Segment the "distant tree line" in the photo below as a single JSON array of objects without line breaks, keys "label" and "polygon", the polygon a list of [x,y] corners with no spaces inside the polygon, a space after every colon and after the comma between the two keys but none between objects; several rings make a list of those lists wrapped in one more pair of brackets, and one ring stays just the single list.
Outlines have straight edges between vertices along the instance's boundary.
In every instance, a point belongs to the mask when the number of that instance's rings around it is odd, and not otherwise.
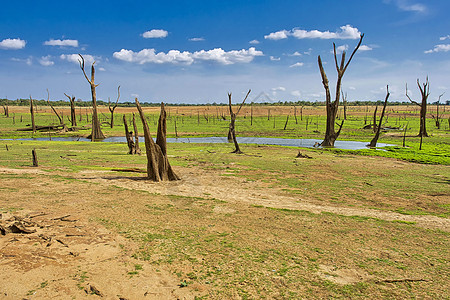
[{"label": "distant tree line", "polygon": [[[264,102],[252,103],[254,104],[260,106],[325,106],[325,101],[278,101],[276,102]],[[0,106],[30,106],[30,99],[18,99],[14,100],[6,99],[0,99]],[[347,106],[370,106],[383,105],[384,101],[380,100],[376,101],[357,100],[347,102]],[[193,104],[189,103],[167,104],[165,106],[211,106],[209,105],[218,106],[227,106],[229,104],[212,102],[213,103]],[[74,102],[77,107],[88,107],[92,106],[92,101],[84,101],[79,99]],[[51,102],[53,106],[70,106],[70,102],[66,100],[55,100]],[[116,103],[118,107],[135,107],[136,103],[129,101]],[[160,107],[160,102],[142,102],[141,107]],[[411,105],[411,103],[406,101],[397,101],[393,102],[389,102],[388,105],[392,106],[401,105]],[[40,106],[49,106],[47,100],[34,100],[34,104]],[[101,106],[108,106],[108,101],[97,100],[97,104]],[[450,105],[449,100],[445,103],[439,103],[442,105]],[[251,103],[247,103],[243,105],[248,107]],[[435,102],[431,104],[438,104]]]}]

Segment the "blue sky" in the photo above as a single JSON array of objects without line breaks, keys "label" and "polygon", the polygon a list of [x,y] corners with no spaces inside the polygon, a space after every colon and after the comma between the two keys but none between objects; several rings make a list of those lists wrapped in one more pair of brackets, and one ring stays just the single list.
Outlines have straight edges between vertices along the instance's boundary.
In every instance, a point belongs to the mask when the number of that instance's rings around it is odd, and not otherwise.
[{"label": "blue sky", "polygon": [[418,98],[417,79],[423,81],[429,76],[431,90],[430,101],[436,101],[440,94],[447,92],[442,100],[450,99],[450,17],[450,0],[375,0],[311,1],[307,0],[259,1],[177,1],[42,1],[10,1],[3,3],[0,12],[0,97],[46,99],[48,87],[51,100],[64,99],[64,92],[85,100],[90,100],[90,89],[79,67],[76,54],[82,53],[88,62],[96,61],[97,99],[116,99],[117,86],[121,85],[121,101],[129,101],[137,97],[142,101],[177,103],[207,103],[227,101],[227,92],[233,92],[235,102],[240,101],[248,89],[252,89],[251,100],[264,91],[273,101],[324,100],[324,92],[317,63],[317,56],[321,55],[333,90],[336,77],[331,44],[351,52],[358,41],[359,34],[364,33],[363,47],[357,52],[344,77],[343,88],[350,100],[383,100],[387,83],[392,93],[391,100],[407,101],[405,95],[405,82],[412,97]]}]

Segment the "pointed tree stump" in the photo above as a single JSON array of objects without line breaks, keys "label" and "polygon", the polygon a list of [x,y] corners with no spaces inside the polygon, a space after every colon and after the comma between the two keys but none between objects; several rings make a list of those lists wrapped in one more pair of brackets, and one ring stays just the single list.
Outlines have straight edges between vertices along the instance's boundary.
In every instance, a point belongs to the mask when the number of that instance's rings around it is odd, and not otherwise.
[{"label": "pointed tree stump", "polygon": [[152,137],[143,111],[137,98],[135,100],[143,126],[147,159],[147,178],[155,182],[164,181],[174,181],[180,179],[173,170],[168,160],[167,156],[166,133],[166,113],[163,102],[161,105],[161,110],[158,125],[156,144]]}]

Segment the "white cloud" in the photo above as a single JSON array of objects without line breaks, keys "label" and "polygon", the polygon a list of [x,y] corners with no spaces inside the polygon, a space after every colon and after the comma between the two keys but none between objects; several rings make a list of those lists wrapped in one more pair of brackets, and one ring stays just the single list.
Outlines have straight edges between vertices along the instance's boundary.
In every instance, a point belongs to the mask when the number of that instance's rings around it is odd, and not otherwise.
[{"label": "white cloud", "polygon": [[106,69],[102,67],[98,68],[99,71],[106,71]]},{"label": "white cloud", "polygon": [[[67,54],[69,55],[62,54],[61,56],[60,54],[60,59],[68,61],[74,63],[79,64],[79,60],[81,60],[80,56],[77,54]],[[83,57],[85,61],[85,64],[88,65],[92,64],[92,63],[97,60],[91,55],[84,54]]]},{"label": "white cloud", "polygon": [[5,39],[0,42],[0,49],[13,50],[23,49],[25,47],[26,43],[27,42],[18,38],[16,39]]},{"label": "white cloud", "polygon": [[30,66],[31,64],[32,66],[32,58],[31,56],[26,59],[13,58],[10,60],[18,62],[23,62]]},{"label": "white cloud", "polygon": [[260,43],[258,40],[254,39],[255,40],[252,40],[248,43],[252,44],[256,44],[255,45]]},{"label": "white cloud", "polygon": [[281,86],[273,88],[270,89],[275,92],[280,91],[286,91],[286,88]]},{"label": "white cloud", "polygon": [[39,63],[43,66],[50,66],[54,65],[54,63],[51,59],[51,56],[49,55],[47,56],[42,56],[40,60],[39,58]]},{"label": "white cloud", "polygon": [[446,36],[440,37],[440,40],[443,41],[447,39],[450,39],[450,35],[448,35]]},{"label": "white cloud", "polygon": [[427,8],[424,4],[418,3],[411,3],[411,1],[409,0],[385,0],[384,2],[389,4],[390,3],[394,3],[400,10],[405,11],[415,12],[419,13],[423,13],[427,12]]},{"label": "white cloud", "polygon": [[300,52],[296,51],[290,55],[293,56],[302,56],[302,54]]},{"label": "white cloud", "polygon": [[301,92],[299,90],[295,90],[290,93],[290,94],[295,97],[301,97]]},{"label": "white cloud", "polygon": [[270,56],[270,60],[273,61],[279,61],[282,59],[278,57]]},{"label": "white cloud", "polygon": [[[342,46],[338,46],[336,49],[336,53],[339,54],[343,52],[343,51],[347,51],[348,49],[348,45],[340,45]],[[335,51],[331,50],[332,53]]]},{"label": "white cloud", "polygon": [[348,89],[351,90],[356,90],[356,87],[352,86],[349,86]]},{"label": "white cloud", "polygon": [[369,46],[365,45],[361,45],[359,48],[359,51],[369,51],[373,50],[373,48]]},{"label": "white cloud", "polygon": [[154,29],[145,32],[141,35],[145,38],[164,38],[168,36],[168,31],[160,29]]},{"label": "white cloud", "polygon": [[306,50],[304,53],[306,55],[311,55],[313,49],[311,48],[309,48],[307,52]]},{"label": "white cloud", "polygon": [[202,37],[193,37],[195,38],[190,38],[189,41],[197,42],[201,41],[205,41],[206,40]]},{"label": "white cloud", "polygon": [[78,40],[72,40],[68,39],[64,40],[56,39],[58,40],[51,39],[49,40],[44,42],[44,45],[53,46],[59,46],[63,47],[65,46],[74,47],[78,47]]},{"label": "white cloud", "polygon": [[203,50],[197,51],[192,53],[188,51],[171,50],[166,53],[162,52],[156,53],[155,49],[144,49],[138,52],[135,52],[131,50],[122,49],[122,50],[113,54],[116,59],[140,64],[151,63],[163,64],[164,63],[171,63],[175,64],[180,63],[189,65],[196,61],[211,61],[220,63],[225,65],[237,63],[247,63],[252,61],[257,56],[262,56],[264,52],[256,50],[253,46],[247,50],[245,49],[239,50],[225,51],[221,48],[217,48],[207,51]]},{"label": "white cloud", "polygon": [[423,52],[429,54],[427,53],[440,52],[446,52],[450,51],[450,44],[437,44],[439,45],[435,45],[433,49],[427,50]]},{"label": "white cloud", "polygon": [[281,31],[274,32],[264,36],[265,39],[276,40],[284,39],[288,38],[289,31],[285,30],[281,30]]},{"label": "white cloud", "polygon": [[340,31],[335,32],[314,30],[309,31],[301,29],[295,28],[290,31],[284,30],[274,32],[264,36],[265,39],[277,40],[289,38],[287,37],[292,36],[298,39],[360,39],[361,32],[356,28],[350,25],[340,26]]},{"label": "white cloud", "polygon": [[300,67],[304,65],[304,63],[302,62],[298,62],[294,64],[289,66],[290,67]]}]

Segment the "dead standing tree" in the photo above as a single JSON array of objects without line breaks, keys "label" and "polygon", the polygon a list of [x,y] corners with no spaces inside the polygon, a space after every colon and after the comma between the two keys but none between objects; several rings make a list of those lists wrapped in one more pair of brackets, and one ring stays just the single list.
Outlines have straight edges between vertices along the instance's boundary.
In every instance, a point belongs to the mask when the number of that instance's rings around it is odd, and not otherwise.
[{"label": "dead standing tree", "polygon": [[421,137],[427,137],[429,136],[426,129],[426,120],[427,104],[427,100],[430,92],[429,91],[429,85],[428,76],[425,83],[423,83],[423,88],[421,85],[419,81],[419,79],[417,79],[417,84],[421,93],[421,97],[422,97],[421,103],[414,101],[409,97],[408,93],[407,84],[406,85],[406,97],[414,104],[415,104],[420,107],[420,127],[418,136]]},{"label": "dead standing tree", "polygon": [[91,68],[91,79],[89,79],[85,71],[85,61],[82,55],[80,53],[79,55],[81,59],[80,61],[79,59],[80,68],[81,68],[86,79],[90,85],[91,91],[93,109],[92,120],[92,130],[91,135],[88,136],[92,141],[97,140],[104,139],[105,137],[101,130],[100,123],[98,119],[97,111],[96,92],[96,87],[99,85],[94,83],[95,75],[95,66],[94,68],[95,61],[92,63]]},{"label": "dead standing tree", "polygon": [[143,111],[137,98],[135,100],[137,108],[138,109],[143,126],[147,159],[147,177],[155,182],[164,181],[172,181],[180,179],[173,170],[168,160],[167,156],[166,133],[166,114],[163,103],[161,103],[161,111],[158,123],[157,138],[155,143],[152,137]]},{"label": "dead standing tree", "polygon": [[353,51],[347,63],[345,61],[346,52],[343,50],[340,65],[338,63],[335,43],[333,43],[333,50],[336,69],[338,74],[337,78],[335,96],[335,100],[331,103],[331,96],[329,86],[329,82],[324,69],[320,55],[318,57],[318,62],[323,84],[326,94],[326,105],[327,117],[325,138],[321,144],[321,146],[328,147],[333,147],[335,142],[339,135],[343,125],[344,121],[343,119],[341,123],[337,132],[335,130],[335,122],[338,111],[341,89],[342,79],[344,74],[354,55],[359,48],[363,40],[364,34],[361,34],[359,42],[356,47]]},{"label": "dead standing tree", "polygon": [[59,124],[62,126],[63,130],[63,131],[67,131],[68,129],[66,125],[64,123],[64,118],[61,114],[61,117],[51,103],[49,99],[49,90],[47,89],[48,98],[47,101],[48,104],[57,117],[59,121]]},{"label": "dead standing tree", "polygon": [[123,117],[123,121],[125,132],[127,142],[128,146],[129,149],[128,154],[136,154],[136,149],[135,144],[132,139],[132,132],[129,131],[128,125],[126,120],[126,116],[124,113]]},{"label": "dead standing tree", "polygon": [[72,127],[77,126],[76,114],[75,109],[75,96],[70,97],[70,96],[65,93],[63,94],[68,98],[70,102],[71,116],[70,120],[72,125]]},{"label": "dead standing tree", "polygon": [[116,108],[117,107],[120,96],[120,86],[118,86],[118,96],[116,101],[114,105],[111,108],[111,104],[109,98],[108,99],[108,108],[111,114],[111,117],[110,128],[113,128],[114,124],[114,111]]},{"label": "dead standing tree", "polygon": [[235,150],[231,152],[234,153],[241,154],[242,152],[238,144],[236,137],[235,128],[235,124],[236,118],[249,95],[251,91],[250,88],[238,109],[236,113],[233,112],[231,99],[232,95],[231,93],[228,93],[229,105],[229,109],[231,121],[230,122],[229,129],[228,138],[233,140],[235,148]]},{"label": "dead standing tree", "polygon": [[383,118],[385,114],[385,111],[388,99],[390,95],[388,88],[388,85],[387,88],[387,92],[384,103],[381,116],[379,122],[378,127],[375,123],[375,121],[374,120],[374,125],[376,128],[376,132],[374,137],[371,141],[368,146],[372,148],[376,147],[377,142],[380,134],[382,123]]},{"label": "dead standing tree", "polygon": [[34,115],[34,111],[33,100],[30,94],[30,110],[32,126],[32,132],[34,133],[36,132],[36,128]]}]

